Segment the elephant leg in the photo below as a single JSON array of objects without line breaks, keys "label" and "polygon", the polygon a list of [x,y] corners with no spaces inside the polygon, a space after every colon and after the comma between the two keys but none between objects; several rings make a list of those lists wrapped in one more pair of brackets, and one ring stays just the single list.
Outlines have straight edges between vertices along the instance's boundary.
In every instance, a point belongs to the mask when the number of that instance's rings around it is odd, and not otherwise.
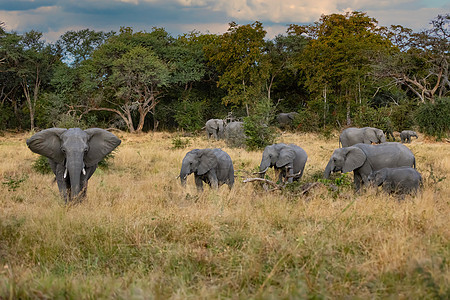
[{"label": "elephant leg", "polygon": [[195,182],[197,189],[198,192],[202,192],[203,190],[203,181],[201,177],[202,176],[199,176],[195,174],[194,173]]},{"label": "elephant leg", "polygon": [[354,172],[354,181],[356,192],[359,192],[360,191],[362,178],[360,174]]},{"label": "elephant leg", "polygon": [[289,176],[287,181],[289,182],[287,183],[292,183],[294,179],[293,176],[294,175],[293,168],[286,168],[289,170],[286,170],[286,174],[288,174],[285,176]]},{"label": "elephant leg", "polygon": [[218,189],[218,179],[215,171],[214,170],[210,170],[208,173],[208,178],[210,186],[214,189]]}]

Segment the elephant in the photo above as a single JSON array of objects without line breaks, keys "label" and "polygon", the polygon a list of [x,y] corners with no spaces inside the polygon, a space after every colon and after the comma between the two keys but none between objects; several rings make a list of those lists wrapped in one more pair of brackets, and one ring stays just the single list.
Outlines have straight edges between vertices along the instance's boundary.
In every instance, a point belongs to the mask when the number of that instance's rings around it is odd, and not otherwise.
[{"label": "elephant", "polygon": [[289,127],[292,125],[294,120],[298,114],[297,112],[290,112],[288,113],[279,113],[276,118],[277,121],[280,128],[284,128]]},{"label": "elephant", "polygon": [[375,128],[371,127],[357,128],[348,128],[342,131],[339,138],[339,143],[342,144],[342,147],[348,147],[360,143],[370,144],[373,143],[386,143],[386,138],[382,130]]},{"label": "elephant", "polygon": [[290,183],[297,181],[302,177],[306,162],[308,157],[306,152],[299,146],[292,144],[279,143],[271,145],[265,147],[259,169],[262,176],[262,178],[269,167],[274,167],[276,171],[279,171],[279,181],[282,182],[287,180]]},{"label": "elephant", "polygon": [[226,125],[225,121],[221,119],[211,119],[206,122],[205,128],[207,135],[207,139],[211,138],[211,136],[215,138],[216,140],[220,139],[224,137],[224,129]]},{"label": "elephant", "polygon": [[244,130],[244,123],[242,122],[229,122],[225,128],[225,137],[227,145],[237,147],[244,145],[246,137]]},{"label": "elephant", "polygon": [[195,183],[198,191],[203,191],[203,182],[207,183],[213,188],[217,189],[221,184],[227,184],[231,190],[234,183],[234,170],[232,161],[229,155],[224,151],[218,148],[211,149],[207,148],[208,149],[194,149],[188,152],[183,159],[180,174],[181,185],[186,187],[186,179],[189,174],[194,173]]},{"label": "elephant", "polygon": [[418,136],[417,133],[415,131],[409,130],[403,130],[400,134],[401,142],[404,143],[411,143],[411,137],[415,137],[417,140]]},{"label": "elephant", "polygon": [[96,169],[99,162],[120,144],[121,140],[113,134],[103,129],[97,128],[92,128],[84,130],[77,128],[50,128],[41,131],[35,134],[26,141],[27,145],[31,151],[47,157],[51,168],[55,176],[59,191],[66,203],[75,200],[80,201],[86,197],[86,190],[88,181]]},{"label": "elephant", "polygon": [[408,147],[396,142],[388,142],[378,145],[371,145],[359,143],[349,147],[339,148],[334,151],[324,171],[324,178],[328,179],[332,171],[333,172],[341,172],[346,173],[352,171],[354,172],[354,182],[356,190],[358,192],[362,183],[367,185],[368,181],[368,177],[372,172],[388,167],[400,167],[404,166],[409,167],[416,167],[415,156]]},{"label": "elephant", "polygon": [[389,193],[406,194],[416,193],[419,187],[422,182],[422,178],[420,174],[416,169],[409,167],[401,167],[397,168],[384,168],[380,170],[374,171],[368,176],[368,180],[370,184],[373,184],[378,187],[382,185],[384,191]]}]

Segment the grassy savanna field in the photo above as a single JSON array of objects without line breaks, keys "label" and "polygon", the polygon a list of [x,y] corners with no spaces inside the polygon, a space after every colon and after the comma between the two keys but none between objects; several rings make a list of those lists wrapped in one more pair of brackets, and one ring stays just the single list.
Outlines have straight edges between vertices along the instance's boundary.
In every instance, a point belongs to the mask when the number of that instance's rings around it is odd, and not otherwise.
[{"label": "grassy savanna field", "polygon": [[[166,299],[253,298],[262,299],[343,298],[446,299],[450,297],[449,281],[450,235],[449,227],[450,205],[450,144],[420,138],[407,145],[416,156],[417,167],[424,179],[424,189],[416,196],[408,196],[402,201],[371,189],[356,195],[348,182],[352,180],[352,173],[338,179],[338,191],[320,185],[305,195],[300,195],[298,184],[284,191],[266,192],[255,183],[242,183],[260,164],[262,151],[250,152],[242,149],[228,148],[223,141],[208,141],[204,136],[187,138],[191,145],[183,149],[172,149],[172,143],[178,135],[170,133],[153,133],[138,135],[116,133],[123,140],[108,169],[98,169],[89,182],[88,199],[79,205],[65,206],[59,196],[53,175],[42,175],[32,170],[32,163],[39,157],[26,147],[25,141],[31,134],[4,134],[0,138],[0,239],[0,299],[53,299],[58,298],[81,299]],[[198,194],[190,174],[186,189],[182,188],[177,178],[184,155],[193,148],[220,147],[233,158],[237,177],[233,190],[224,185],[217,191],[205,187],[205,192]],[[295,143],[305,149],[309,156],[302,183],[317,181],[334,149],[338,147],[337,135],[328,140],[318,135],[286,133],[277,142]]]}]

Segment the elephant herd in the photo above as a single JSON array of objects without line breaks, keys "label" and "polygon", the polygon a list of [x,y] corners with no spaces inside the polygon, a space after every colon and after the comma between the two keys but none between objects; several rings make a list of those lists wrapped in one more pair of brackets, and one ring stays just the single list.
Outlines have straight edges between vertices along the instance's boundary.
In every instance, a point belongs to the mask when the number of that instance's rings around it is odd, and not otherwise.
[{"label": "elephant herd", "polygon": [[[400,143],[392,142],[387,142],[382,131],[375,128],[349,128],[344,130],[339,137],[339,141],[342,147],[334,150],[324,172],[324,177],[328,179],[332,172],[349,172],[353,171],[355,187],[357,191],[364,185],[374,184],[378,186],[383,185],[383,189],[388,192],[409,193],[417,191],[421,182],[421,176],[416,170],[416,160],[410,149]],[[78,128],[50,128],[40,131],[29,138],[26,142],[31,151],[47,157],[57,183],[61,195],[66,203],[76,199],[80,200],[85,197],[88,180],[92,176],[100,161],[120,144],[121,140],[113,134],[103,129],[97,128],[82,130]],[[232,189],[235,180],[233,163],[231,158],[224,150],[217,149],[195,149],[188,152],[183,159],[179,176],[182,186],[186,185],[187,176],[193,172],[196,186],[199,191],[203,190],[203,181],[214,189],[226,183]],[[266,147],[263,152],[258,174],[263,177],[269,168],[273,167],[279,174],[279,181],[284,182],[299,181],[302,176],[308,156],[302,148],[293,144],[278,143]],[[220,130],[224,124],[208,122],[211,126],[205,128],[211,128],[211,136],[218,138],[221,134]],[[418,136],[413,131],[409,136]],[[372,143],[381,143],[373,146]]]}]

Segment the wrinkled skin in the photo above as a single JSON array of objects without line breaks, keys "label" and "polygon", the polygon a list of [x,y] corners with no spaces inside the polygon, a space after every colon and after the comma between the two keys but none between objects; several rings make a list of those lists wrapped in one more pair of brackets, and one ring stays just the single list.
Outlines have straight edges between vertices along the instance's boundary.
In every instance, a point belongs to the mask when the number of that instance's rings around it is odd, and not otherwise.
[{"label": "wrinkled skin", "polygon": [[207,136],[208,139],[212,137],[216,139],[216,140],[224,138],[224,131],[226,124],[223,119],[211,119],[206,122],[205,127],[206,132]]},{"label": "wrinkled skin", "polygon": [[229,155],[221,149],[216,148],[214,149],[194,149],[187,153],[182,162],[182,164],[179,177],[183,186],[186,186],[186,179],[189,174],[194,173],[195,183],[198,191],[203,191],[203,182],[207,183],[213,188],[217,189],[221,184],[227,184],[231,190],[234,183],[234,170],[232,161]]},{"label": "wrinkled skin", "polygon": [[273,167],[279,174],[279,182],[287,181],[290,183],[297,181],[302,177],[307,159],[307,153],[300,147],[294,144],[290,144],[278,143],[280,144],[275,144],[265,147],[259,169],[262,179],[268,168]]},{"label": "wrinkled skin", "polygon": [[386,142],[386,138],[382,130],[380,129],[369,127],[365,127],[363,128],[348,128],[342,131],[340,135],[339,140],[340,144],[342,144],[342,147],[348,147],[354,145],[358,143],[372,144],[373,143],[377,144]]},{"label": "wrinkled skin", "polygon": [[350,147],[339,148],[334,151],[324,171],[324,176],[327,180],[332,172],[341,172],[346,173],[352,171],[354,172],[354,182],[356,191],[360,191],[361,183],[368,185],[368,176],[374,171],[389,167],[400,167],[404,166],[409,167],[415,167],[415,159],[414,155],[409,148],[399,143],[393,142],[388,142],[379,145],[357,144]]},{"label": "wrinkled skin", "polygon": [[292,125],[294,120],[298,114],[297,112],[290,112],[288,113],[279,113],[276,118],[277,121],[280,128],[284,128],[289,127]]},{"label": "wrinkled skin", "polygon": [[93,128],[85,130],[78,128],[72,128],[68,129],[60,128],[51,128],[39,132],[30,137],[26,142],[31,151],[47,157],[51,167],[55,175],[57,184],[61,195],[66,203],[75,199],[79,201],[86,197],[86,192],[88,180],[93,174],[97,167],[98,163],[121,143],[121,140],[111,133],[105,130],[98,128]]},{"label": "wrinkled skin", "polygon": [[400,134],[401,142],[404,143],[411,143],[411,137],[415,137],[417,140],[418,136],[417,133],[415,131],[407,130],[403,130]]},{"label": "wrinkled skin", "polygon": [[368,177],[369,183],[378,186],[382,186],[384,191],[388,193],[407,194],[416,193],[419,187],[422,182],[422,178],[420,174],[416,169],[408,167],[401,167],[397,168],[384,168],[380,170],[372,172]]}]

